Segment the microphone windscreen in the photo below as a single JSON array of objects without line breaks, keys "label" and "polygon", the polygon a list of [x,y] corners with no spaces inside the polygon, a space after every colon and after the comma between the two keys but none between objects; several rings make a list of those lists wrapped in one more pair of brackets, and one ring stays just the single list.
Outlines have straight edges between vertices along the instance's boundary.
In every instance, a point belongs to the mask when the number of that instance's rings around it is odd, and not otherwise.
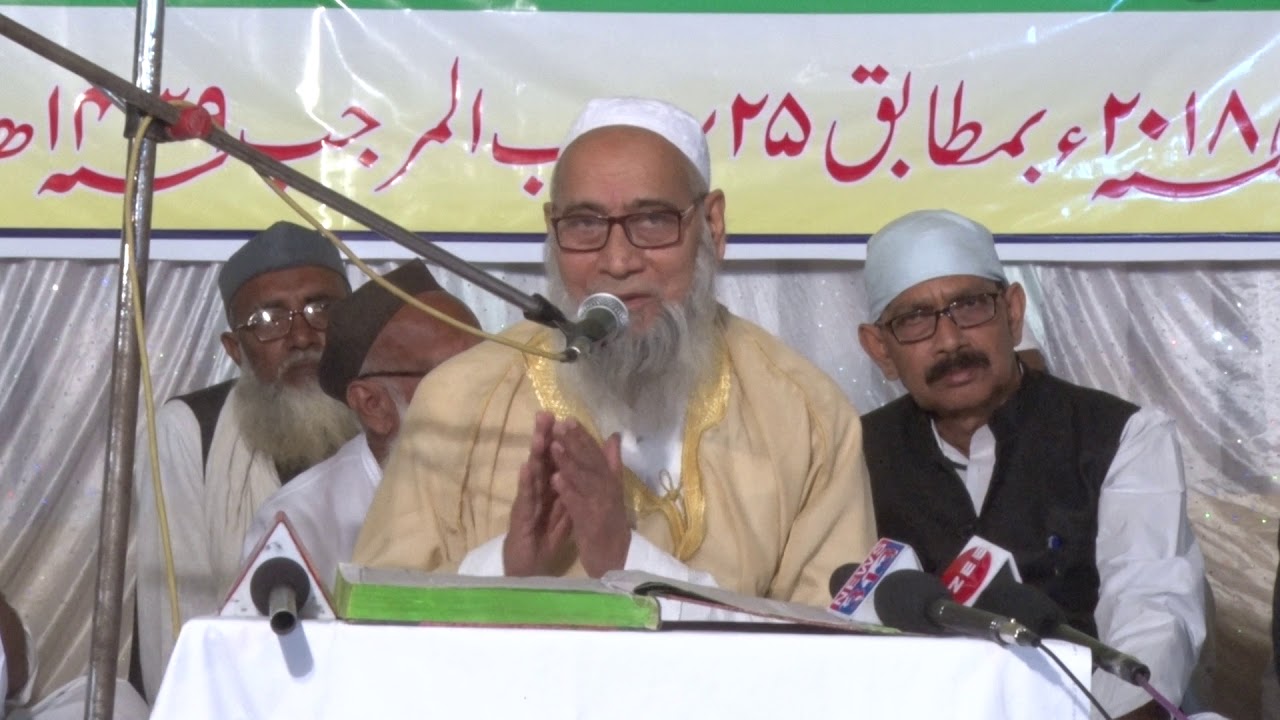
[{"label": "microphone windscreen", "polygon": [[847,563],[838,567],[832,574],[829,580],[829,591],[833,598],[838,594],[841,589],[859,567],[860,563]]},{"label": "microphone windscreen", "polygon": [[930,606],[940,600],[950,600],[950,595],[939,579],[923,571],[903,570],[887,576],[882,580],[874,597],[875,609],[883,624],[904,631],[925,634],[942,634],[943,628],[931,619]]},{"label": "microphone windscreen", "polygon": [[998,574],[1010,575],[1016,581],[1020,581],[1015,560],[1009,551],[975,534],[958,555],[941,574],[942,581],[957,603],[972,607],[976,599]]},{"label": "microphone windscreen", "polygon": [[255,607],[264,615],[268,614],[269,597],[272,590],[282,585],[286,586],[293,590],[298,608],[302,608],[310,595],[310,580],[306,571],[299,563],[287,557],[275,557],[265,561],[256,568],[251,579],[250,592]]},{"label": "microphone windscreen", "polygon": [[585,298],[579,307],[578,316],[580,322],[592,326],[584,328],[592,341],[600,341],[610,339],[625,330],[629,323],[629,312],[625,304],[620,298],[608,293],[596,293]]},{"label": "microphone windscreen", "polygon": [[1064,611],[1049,597],[1037,589],[1017,582],[1010,576],[998,575],[978,597],[974,607],[999,615],[1012,618],[1042,636],[1051,636],[1055,629],[1067,622]]}]

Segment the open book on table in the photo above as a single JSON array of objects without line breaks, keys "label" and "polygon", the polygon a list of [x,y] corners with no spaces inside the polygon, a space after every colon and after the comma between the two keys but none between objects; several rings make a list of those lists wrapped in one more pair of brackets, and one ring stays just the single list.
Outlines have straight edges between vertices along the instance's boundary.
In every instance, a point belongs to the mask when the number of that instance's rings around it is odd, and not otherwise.
[{"label": "open book on table", "polygon": [[721,589],[682,582],[644,572],[612,571],[600,579],[485,577],[418,572],[398,569],[372,568],[345,563],[339,565],[334,604],[339,618],[360,621],[504,626],[589,627],[619,629],[658,629],[662,624],[659,600],[689,602],[708,608],[707,620],[725,622],[790,624],[839,632],[885,632],[883,628],[861,624],[818,607],[748,596]]}]

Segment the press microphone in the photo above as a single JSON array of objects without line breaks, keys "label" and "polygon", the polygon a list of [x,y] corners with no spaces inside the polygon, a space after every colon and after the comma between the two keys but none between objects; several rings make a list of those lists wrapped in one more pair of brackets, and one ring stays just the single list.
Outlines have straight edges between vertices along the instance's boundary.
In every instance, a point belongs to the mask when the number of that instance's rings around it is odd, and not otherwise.
[{"label": "press microphone", "polygon": [[1011,574],[1014,581],[1020,582],[1021,578],[1012,553],[996,544],[974,535],[949,566],[941,574],[942,582],[955,601],[964,605],[973,606],[975,600],[1001,572]]},{"label": "press microphone", "polygon": [[1016,582],[1010,578],[1000,577],[990,584],[978,598],[975,606],[986,611],[1012,617],[1044,637],[1058,639],[1088,648],[1091,652],[1094,666],[1134,685],[1141,686],[1151,678],[1150,669],[1142,662],[1070,626],[1062,609],[1047,595],[1033,587]]},{"label": "press microphone", "polygon": [[920,570],[921,566],[914,550],[907,544],[882,537],[872,548],[867,557],[861,564],[849,563],[836,568],[829,581],[829,589],[833,597],[829,610],[833,613],[860,622],[879,625],[884,624],[876,611],[874,598],[877,589],[885,577],[891,573],[905,569]]},{"label": "press microphone", "polygon": [[567,344],[566,353],[568,359],[575,360],[588,352],[594,347],[610,340],[625,330],[629,322],[629,313],[625,304],[616,296],[606,293],[597,293],[587,297],[580,305],[578,313],[578,320],[568,326],[565,330]]},{"label": "press microphone", "polygon": [[272,630],[278,635],[288,635],[298,624],[298,610],[306,604],[310,591],[310,579],[305,569],[296,561],[287,557],[274,557],[260,564],[253,573],[250,585],[250,591],[253,602],[260,613],[267,616]]},{"label": "press microphone", "polygon": [[919,570],[903,570],[886,576],[877,589],[874,602],[876,611],[885,625],[909,632],[935,635],[947,632],[992,640],[1001,645],[1037,646],[1041,640],[1036,634],[1016,620],[956,603],[938,578]]}]

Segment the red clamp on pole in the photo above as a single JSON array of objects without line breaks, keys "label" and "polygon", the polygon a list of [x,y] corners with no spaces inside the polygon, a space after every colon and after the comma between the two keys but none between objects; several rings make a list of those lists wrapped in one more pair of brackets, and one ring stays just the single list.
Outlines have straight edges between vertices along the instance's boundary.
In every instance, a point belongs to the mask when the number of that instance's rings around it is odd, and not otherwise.
[{"label": "red clamp on pole", "polygon": [[203,139],[208,136],[214,125],[213,120],[209,112],[202,107],[195,105],[189,105],[181,108],[177,121],[167,127],[166,132],[168,139],[179,141],[194,139]]}]

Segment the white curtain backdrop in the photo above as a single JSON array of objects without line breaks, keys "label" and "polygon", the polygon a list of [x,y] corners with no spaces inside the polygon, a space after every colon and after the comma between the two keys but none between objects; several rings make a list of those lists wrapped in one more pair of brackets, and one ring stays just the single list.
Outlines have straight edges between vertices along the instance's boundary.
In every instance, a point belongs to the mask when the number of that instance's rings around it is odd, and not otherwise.
[{"label": "white curtain backdrop", "polygon": [[[1074,382],[1103,389],[1139,403],[1163,406],[1178,422],[1190,492],[1189,512],[1206,556],[1217,605],[1216,708],[1238,718],[1259,717],[1259,680],[1269,666],[1270,596],[1275,571],[1280,461],[1280,263],[1075,265],[1037,264],[1012,267],[1039,308],[1040,341],[1052,372]],[[86,261],[0,260],[0,339],[0,424],[7,440],[0,447],[0,586],[20,612],[39,643],[40,663],[37,697],[86,670],[93,593],[116,297],[116,263]],[[901,391],[884,380],[856,343],[856,323],[867,316],[860,262],[732,262],[721,275],[720,299],[734,311],[775,332],[833,376],[860,411],[870,411]],[[215,282],[219,266],[213,263],[152,262],[148,280],[148,336],[157,401],[231,377],[235,370],[216,338],[226,328]],[[440,282],[475,308],[486,330],[496,330],[516,319],[516,313],[470,285],[439,271]],[[539,267],[498,266],[489,269],[527,292],[542,290]]]}]

